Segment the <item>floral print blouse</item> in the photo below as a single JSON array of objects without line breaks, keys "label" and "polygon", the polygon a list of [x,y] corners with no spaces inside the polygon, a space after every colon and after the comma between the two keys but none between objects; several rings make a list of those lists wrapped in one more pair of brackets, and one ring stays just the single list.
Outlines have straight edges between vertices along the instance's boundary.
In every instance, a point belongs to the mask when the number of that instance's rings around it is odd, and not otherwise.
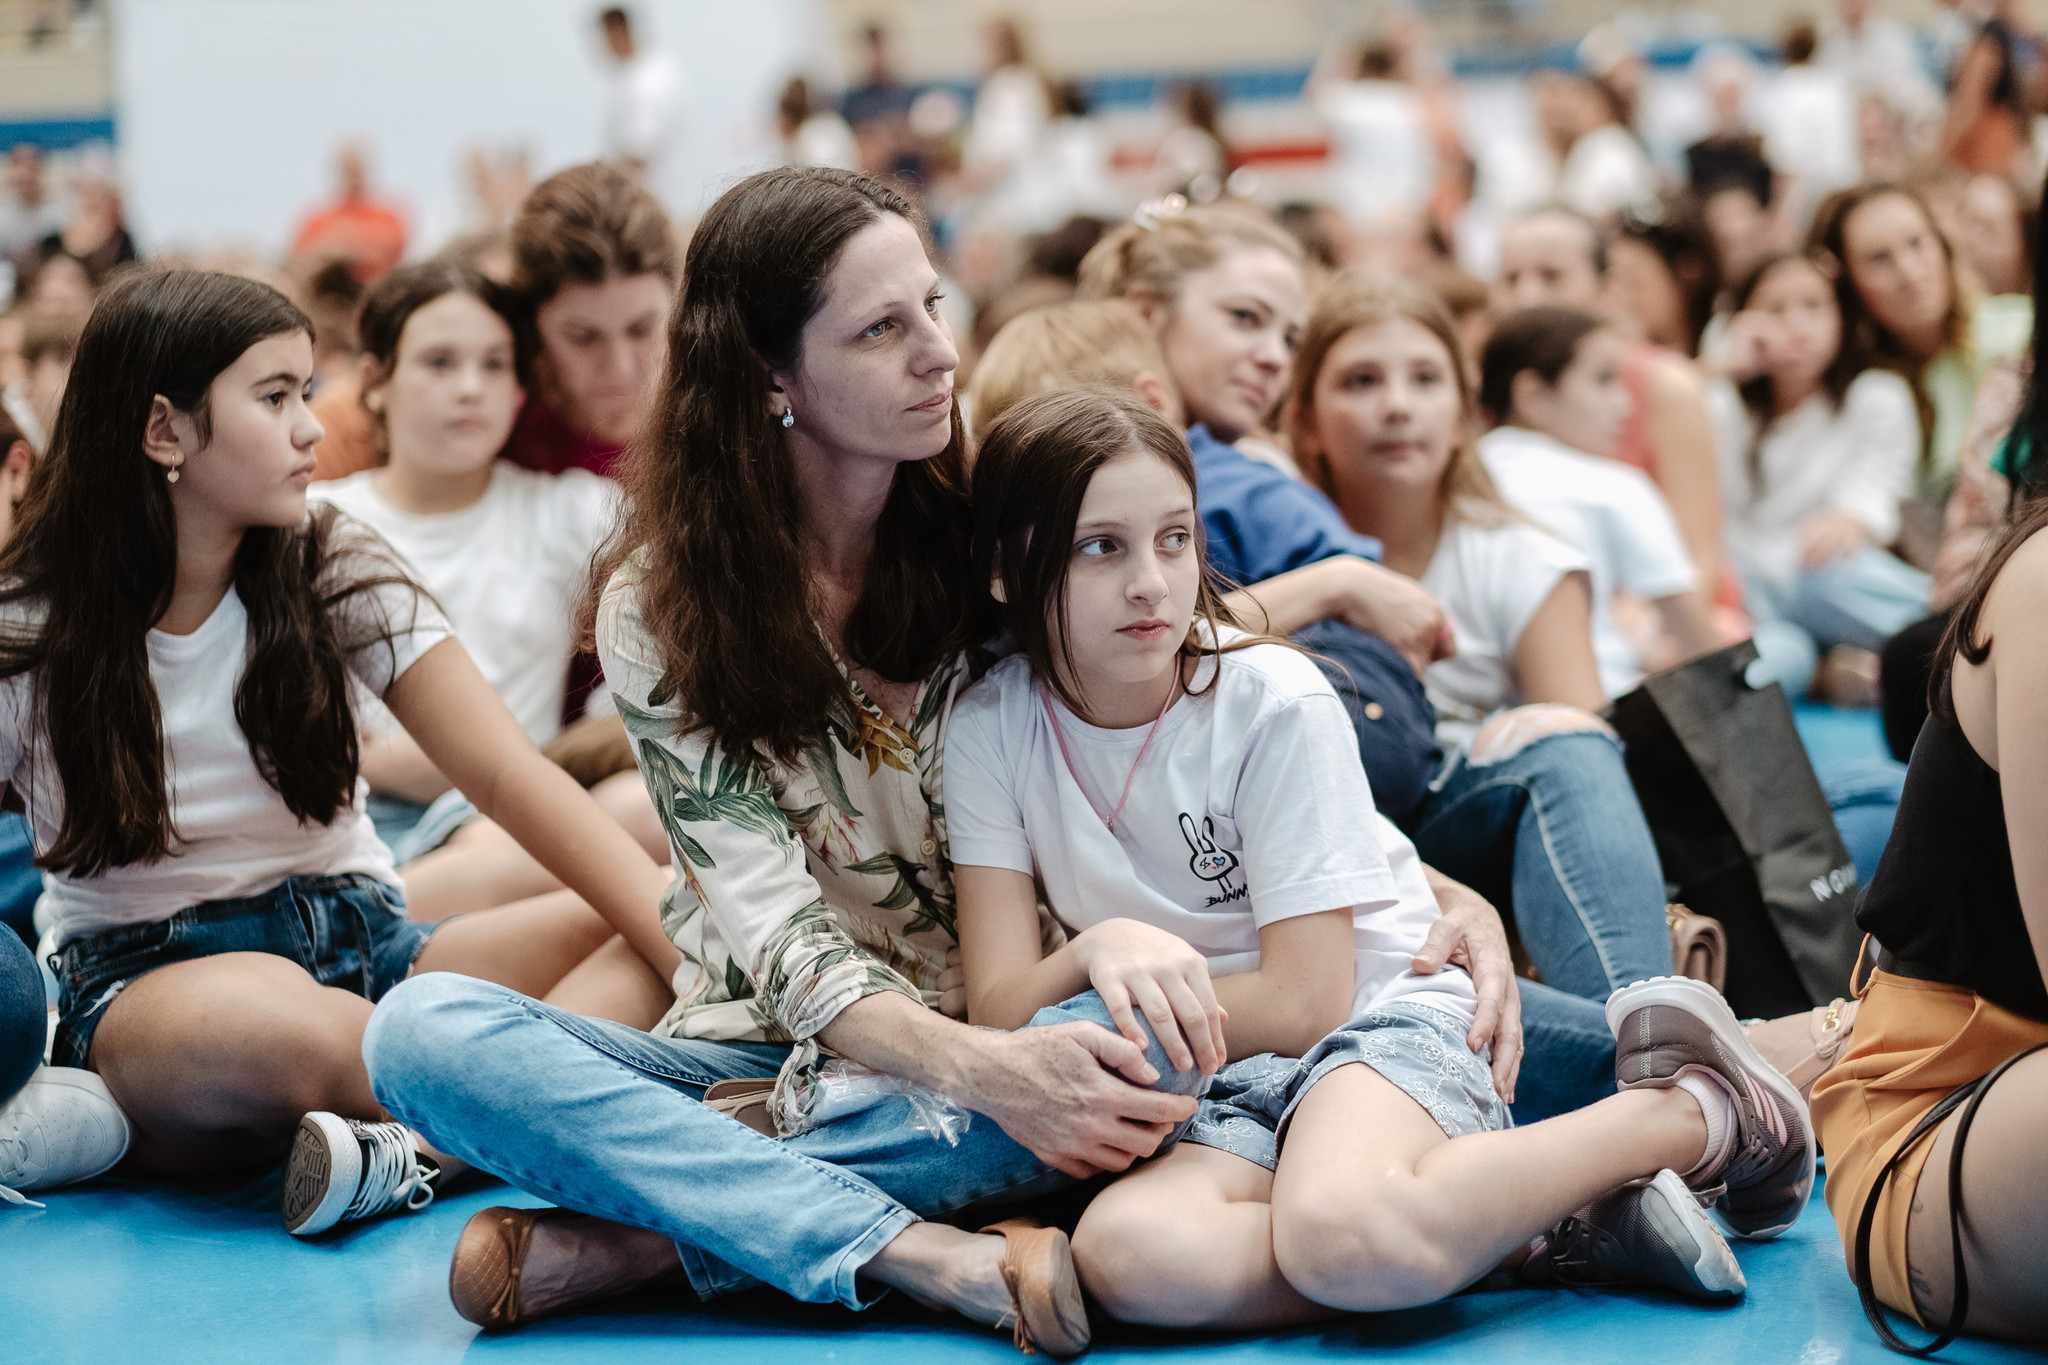
[{"label": "floral print blouse", "polygon": [[[777,1042],[807,1041],[856,999],[894,990],[936,1007],[938,978],[956,941],[954,890],[941,790],[945,731],[958,693],[969,680],[965,658],[948,660],[922,681],[908,728],[893,720],[848,677],[853,710],[835,714],[800,762],[765,766],[724,753],[704,730],[683,733],[676,701],[659,693],[661,665],[637,606],[638,567],[630,560],[606,587],[596,632],[604,672],[670,844],[677,876],[662,906],[663,927],[683,958],[673,983],[678,1000],[653,1031],[662,1036]],[[1055,947],[1065,936],[1042,910],[1044,934]]]}]

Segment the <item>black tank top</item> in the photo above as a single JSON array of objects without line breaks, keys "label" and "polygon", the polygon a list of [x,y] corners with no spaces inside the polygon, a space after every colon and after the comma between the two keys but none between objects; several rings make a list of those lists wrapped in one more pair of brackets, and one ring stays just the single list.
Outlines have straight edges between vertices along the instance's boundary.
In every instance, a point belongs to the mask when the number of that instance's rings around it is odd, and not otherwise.
[{"label": "black tank top", "polygon": [[1910,976],[1966,987],[1994,1003],[2030,1019],[2048,1022],[2048,997],[2020,905],[2002,804],[2000,775],[1979,757],[1958,725],[1935,714],[1928,717],[1916,742],[1891,836],[1855,916]]}]

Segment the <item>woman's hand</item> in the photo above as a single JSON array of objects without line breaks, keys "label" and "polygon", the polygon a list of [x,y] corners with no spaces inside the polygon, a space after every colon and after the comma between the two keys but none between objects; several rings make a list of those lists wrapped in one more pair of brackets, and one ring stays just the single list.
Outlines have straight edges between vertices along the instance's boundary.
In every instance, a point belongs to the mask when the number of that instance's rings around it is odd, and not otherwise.
[{"label": "woman's hand", "polygon": [[1823,511],[1808,517],[1800,527],[1800,565],[1803,570],[1814,571],[1851,558],[1871,543],[1870,532],[1861,520],[1845,512]]},{"label": "woman's hand", "polygon": [[1425,865],[1425,874],[1442,912],[1410,966],[1419,974],[1433,974],[1449,963],[1464,967],[1472,977],[1478,999],[1473,1026],[1468,1034],[1468,1046],[1475,1051],[1491,1042],[1493,1084],[1502,1101],[1512,1103],[1523,1048],[1519,997],[1505,930],[1494,907],[1475,891]]},{"label": "woman's hand", "polygon": [[1322,562],[1331,578],[1327,614],[1390,643],[1404,656],[1419,678],[1430,664],[1456,654],[1455,629],[1438,601],[1420,584],[1368,560],[1343,555]]},{"label": "woman's hand", "polygon": [[1121,1035],[1143,1049],[1149,1042],[1133,1010],[1142,1012],[1176,1070],[1199,1069],[1213,1075],[1228,1058],[1223,1037],[1224,1012],[1216,1000],[1205,957],[1179,937],[1135,920],[1118,918],[1091,927],[1073,939],[1069,949],[1104,1002]]}]

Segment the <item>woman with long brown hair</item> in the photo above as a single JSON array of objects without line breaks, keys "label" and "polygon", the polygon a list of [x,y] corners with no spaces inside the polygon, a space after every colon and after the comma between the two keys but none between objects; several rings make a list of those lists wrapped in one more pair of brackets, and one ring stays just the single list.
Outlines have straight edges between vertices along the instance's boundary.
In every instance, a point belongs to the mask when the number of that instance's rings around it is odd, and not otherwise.
[{"label": "woman with long brown hair", "polygon": [[1955,252],[1919,194],[1903,185],[1879,182],[1839,191],[1820,204],[1806,241],[1836,271],[1834,285],[1846,344],[1911,383],[1921,419],[1922,444],[1917,468],[1915,508],[1909,505],[1900,539],[1908,557],[1925,567],[1933,554],[1942,506],[1955,481],[1959,454],[1979,385],[1992,366],[2023,351],[2032,319],[2029,301],[2017,296],[1978,297],[1958,272]]},{"label": "woman with long brown hair", "polygon": [[[566,776],[539,755],[387,544],[366,526],[328,508],[307,515],[306,494],[322,429],[305,406],[312,371],[311,322],[275,289],[221,273],[174,271],[135,274],[108,289],[86,325],[49,454],[34,474],[17,533],[0,557],[0,772],[28,806],[58,946],[59,1012],[51,1061],[96,1072],[135,1128],[130,1163],[154,1174],[209,1172],[274,1159],[292,1138],[282,1206],[287,1229],[304,1234],[403,1205],[420,1207],[457,1164],[393,1121],[371,1095],[360,1046],[373,1001],[414,970],[465,971],[587,1011],[612,1008],[607,970],[647,975],[620,944],[609,964],[586,961],[620,930],[650,933],[665,876]],[[351,693],[378,696],[439,768],[594,907],[518,906],[434,926],[409,920],[392,862],[356,796],[361,752]]]},{"label": "woman with long brown hair", "polygon": [[[365,1047],[379,1094],[451,1148],[564,1207],[559,1211],[489,1209],[465,1229],[450,1274],[457,1309],[473,1321],[503,1327],[679,1272],[702,1298],[765,1281],[799,1298],[863,1307],[891,1285],[1064,1356],[1086,1345],[1086,1321],[1063,1235],[1009,1223],[982,1235],[931,1220],[1024,1197],[1150,1155],[1195,1109],[1186,1096],[1150,1090],[1170,1065],[1080,1013],[1055,1011],[1017,1034],[966,1028],[958,972],[948,972],[956,905],[940,783],[953,702],[994,622],[972,582],[963,439],[951,392],[958,357],[939,308],[939,285],[913,208],[886,185],[848,171],[792,167],[748,177],[710,208],[691,242],[657,417],[625,468],[632,509],[597,618],[599,649],[681,874],[662,920],[683,962],[677,1006],[653,1035],[581,1021],[485,983],[448,976],[417,979],[394,993]],[[822,1051],[882,1073],[910,1091],[833,1121]],[[938,1096],[980,1116],[949,1146],[911,1128],[913,1105]],[[714,1081],[742,1081],[766,1106],[709,1096],[784,1138],[765,1138],[704,1102]]]}]

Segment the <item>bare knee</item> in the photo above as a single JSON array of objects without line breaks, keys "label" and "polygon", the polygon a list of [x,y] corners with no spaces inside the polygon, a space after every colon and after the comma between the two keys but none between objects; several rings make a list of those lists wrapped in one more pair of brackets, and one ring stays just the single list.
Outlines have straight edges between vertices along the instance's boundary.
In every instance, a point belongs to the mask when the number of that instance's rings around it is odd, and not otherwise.
[{"label": "bare knee", "polygon": [[1366,1192],[1329,1190],[1297,1191],[1295,1196],[1276,1201],[1273,1214],[1273,1250],[1279,1270],[1299,1294],[1329,1307],[1355,1312],[1391,1310],[1433,1302],[1463,1288],[1461,1268],[1446,1254],[1428,1216],[1401,1193],[1383,1185]]},{"label": "bare knee", "polygon": [[1115,1184],[1094,1199],[1075,1231],[1072,1247],[1076,1268],[1088,1293],[1112,1316],[1124,1322],[1153,1326],[1192,1328],[1216,1325],[1218,1306],[1229,1302],[1231,1286],[1219,1262],[1190,1252],[1214,1245],[1214,1233],[1195,1210],[1163,1206],[1159,1200],[1124,1194]]},{"label": "bare knee", "polygon": [[178,1129],[238,1129],[261,1133],[286,1130],[308,1109],[373,1110],[361,1057],[361,1041],[370,1003],[347,992],[321,986],[294,962],[264,953],[234,953],[168,966],[139,979],[110,1006],[93,1042],[92,1062],[125,1108]]},{"label": "bare knee", "polygon": [[1485,766],[1505,761],[1542,739],[1562,734],[1589,733],[1612,735],[1613,731],[1601,717],[1581,708],[1555,703],[1532,703],[1499,713],[1487,721],[1475,735],[1470,747],[1470,760],[1474,766]]}]

